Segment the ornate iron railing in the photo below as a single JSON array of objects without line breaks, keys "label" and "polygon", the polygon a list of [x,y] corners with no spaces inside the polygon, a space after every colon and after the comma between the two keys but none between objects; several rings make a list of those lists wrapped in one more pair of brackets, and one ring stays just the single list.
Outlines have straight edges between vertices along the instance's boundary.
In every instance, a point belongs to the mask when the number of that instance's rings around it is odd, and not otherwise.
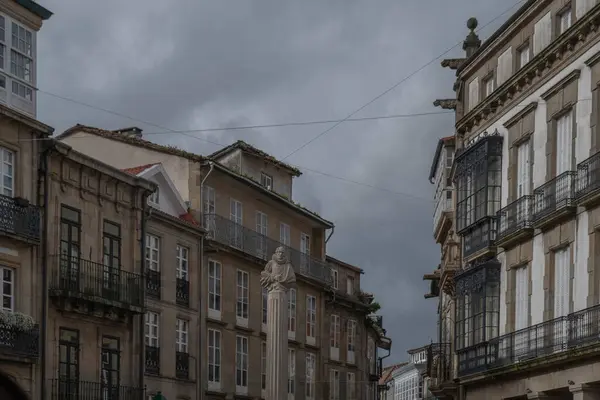
[{"label": "ornate iron railing", "polygon": [[19,356],[31,358],[38,358],[39,354],[39,336],[40,338],[39,326],[36,325],[32,330],[23,330],[10,326],[0,324],[0,353],[15,356]]},{"label": "ornate iron railing", "polygon": [[146,269],[146,293],[150,298],[160,299],[161,293],[161,276],[160,271],[156,271],[148,269]]},{"label": "ornate iron railing", "polygon": [[600,304],[571,314],[548,321],[483,342],[457,351],[458,361],[458,375],[462,376],[487,370],[511,365],[566,351],[578,347],[593,344],[598,344],[600,340]]},{"label": "ornate iron railing", "polygon": [[146,345],[145,350],[145,373],[152,375],[160,375],[160,348],[158,347]]},{"label": "ornate iron railing", "polygon": [[497,221],[496,217],[488,217],[471,226],[467,231],[463,231],[463,256],[467,257],[484,249],[494,246],[497,235]]},{"label": "ornate iron railing", "polygon": [[263,260],[266,262],[275,251],[277,247],[283,247],[286,249],[287,257],[292,264],[296,273],[315,279],[330,285],[332,284],[332,276],[330,266],[324,261],[310,256],[261,234],[251,229],[247,228],[224,217],[214,214],[205,214],[203,218],[205,228],[208,232],[208,238],[236,249],[250,255]]},{"label": "ornate iron railing", "polygon": [[579,199],[599,189],[600,189],[600,151],[577,165],[577,183],[575,197]]},{"label": "ornate iron railing", "polygon": [[33,241],[39,241],[41,233],[41,212],[39,207],[30,204],[26,199],[16,198],[0,195],[0,231]]},{"label": "ornate iron railing", "polygon": [[434,343],[429,346],[427,352],[427,373],[431,380],[431,386],[438,386],[445,382],[451,381],[453,378],[453,355],[451,351],[451,343]]},{"label": "ornate iron railing", "polygon": [[190,298],[189,297],[189,292],[190,286],[188,280],[180,278],[176,278],[176,304],[188,307]]},{"label": "ornate iron railing", "polygon": [[51,400],[139,400],[145,398],[145,389],[143,388],[98,382],[93,382],[77,380],[57,379],[52,380],[51,396]]},{"label": "ornate iron railing", "polygon": [[566,171],[535,189],[533,193],[534,199],[534,203],[533,218],[534,222],[547,217],[553,213],[562,209],[575,205],[575,186],[577,173],[573,171]]},{"label": "ornate iron railing", "polygon": [[182,352],[176,352],[176,377],[182,379],[189,379],[190,361],[190,357],[188,353]]},{"label": "ornate iron railing", "polygon": [[112,304],[116,302],[126,306],[143,307],[143,279],[141,275],[87,260],[77,257],[69,257],[56,255],[51,257],[53,264],[51,275],[50,291],[51,295],[80,297],[95,301],[99,299]]},{"label": "ornate iron railing", "polygon": [[525,195],[500,210],[497,217],[498,225],[497,240],[517,232],[523,229],[532,228],[533,224],[533,195]]}]

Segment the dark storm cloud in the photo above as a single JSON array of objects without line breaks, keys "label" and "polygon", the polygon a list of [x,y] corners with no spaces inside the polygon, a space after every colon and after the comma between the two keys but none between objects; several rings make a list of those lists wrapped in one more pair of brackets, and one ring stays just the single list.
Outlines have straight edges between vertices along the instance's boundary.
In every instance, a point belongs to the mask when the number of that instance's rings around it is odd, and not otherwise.
[{"label": "dark storm cloud", "polygon": [[[45,0],[43,4],[56,14],[43,27],[38,39],[40,89],[173,129],[186,129],[342,118],[464,38],[467,33],[465,23],[469,16],[477,16],[483,25],[511,5],[493,0],[378,0],[374,1],[188,0],[69,1]],[[395,346],[392,361],[406,359],[405,349],[420,346],[436,337],[435,301],[422,299],[428,285],[421,278],[439,263],[439,248],[432,240],[432,186],[426,181],[437,138],[453,133],[451,115],[350,123],[345,123],[285,161],[409,195],[405,196],[350,183],[307,171],[295,185],[295,198],[335,222],[337,227],[328,247],[330,254],[366,269],[362,284],[380,300],[386,326]],[[282,158],[330,125],[315,125],[302,127],[199,133],[189,133],[199,139],[173,134],[152,135],[147,138],[208,153],[220,148],[206,141],[229,144],[240,138]],[[363,116],[436,111],[431,105],[433,99],[452,96],[453,73],[435,63],[356,115]],[[151,134],[162,129],[58,99],[39,92],[39,119],[61,131],[78,122],[112,129],[136,124]],[[459,46],[449,56],[462,56]]]}]

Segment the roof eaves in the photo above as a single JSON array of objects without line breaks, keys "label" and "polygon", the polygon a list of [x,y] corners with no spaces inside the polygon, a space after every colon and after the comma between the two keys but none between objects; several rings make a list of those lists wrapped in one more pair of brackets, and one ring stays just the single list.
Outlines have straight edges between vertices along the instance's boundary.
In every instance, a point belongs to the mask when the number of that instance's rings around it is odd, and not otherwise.
[{"label": "roof eaves", "polygon": [[31,0],[13,0],[17,3],[31,12],[35,14],[44,20],[48,20],[53,14],[53,13],[36,2]]},{"label": "roof eaves", "polygon": [[333,263],[338,264],[340,265],[356,271],[362,274],[364,274],[364,270],[361,268],[345,262],[331,256],[330,255],[326,255],[326,261],[329,261]]}]

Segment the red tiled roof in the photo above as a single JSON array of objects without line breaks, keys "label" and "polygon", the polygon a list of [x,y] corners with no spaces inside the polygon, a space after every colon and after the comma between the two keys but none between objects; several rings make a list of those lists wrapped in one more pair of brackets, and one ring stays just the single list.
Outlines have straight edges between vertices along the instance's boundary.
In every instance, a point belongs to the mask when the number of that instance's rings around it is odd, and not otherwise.
[{"label": "red tiled roof", "polygon": [[402,363],[397,364],[386,367],[383,370],[382,375],[379,381],[379,384],[382,385],[386,384],[390,379],[393,372],[399,368],[409,363],[405,362],[402,362]]},{"label": "red tiled roof", "polygon": [[144,171],[160,163],[151,163],[153,164],[149,164],[128,168],[122,169],[122,171],[136,176],[143,172]]},{"label": "red tiled roof", "polygon": [[196,226],[200,226],[200,224],[189,211],[179,216],[179,218],[191,224]]}]

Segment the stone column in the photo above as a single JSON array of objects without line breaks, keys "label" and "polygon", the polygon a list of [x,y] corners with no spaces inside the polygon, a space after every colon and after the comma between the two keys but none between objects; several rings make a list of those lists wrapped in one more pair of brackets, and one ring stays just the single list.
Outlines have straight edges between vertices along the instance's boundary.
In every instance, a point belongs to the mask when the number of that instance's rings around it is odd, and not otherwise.
[{"label": "stone column", "polygon": [[266,400],[279,400],[287,398],[288,368],[288,309],[287,288],[274,288],[268,292],[267,313],[267,338],[266,342],[267,348],[266,394]]}]

